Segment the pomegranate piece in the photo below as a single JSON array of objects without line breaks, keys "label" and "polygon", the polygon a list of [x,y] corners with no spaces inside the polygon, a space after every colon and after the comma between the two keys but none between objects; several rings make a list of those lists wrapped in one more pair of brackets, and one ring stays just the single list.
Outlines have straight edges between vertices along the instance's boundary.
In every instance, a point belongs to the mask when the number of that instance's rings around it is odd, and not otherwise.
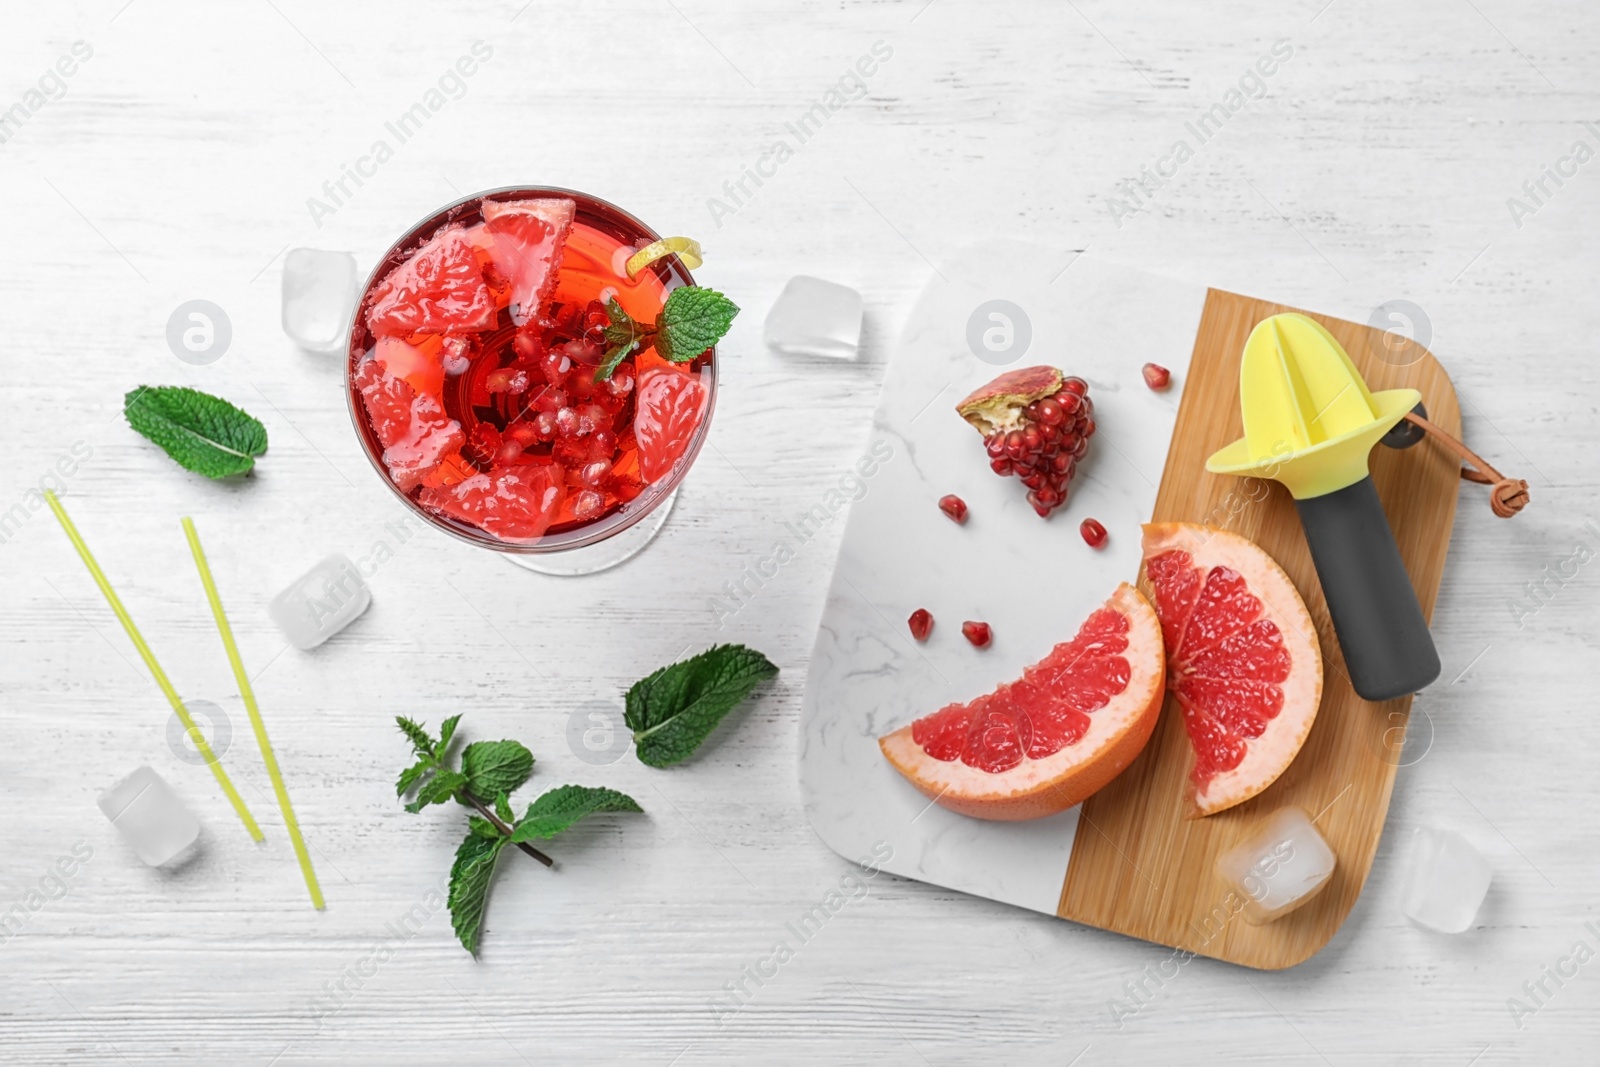
[{"label": "pomegranate piece", "polygon": [[968,513],[968,507],[962,498],[953,494],[949,494],[941,498],[938,503],[939,508],[952,520],[958,524],[964,524]]},{"label": "pomegranate piece", "polygon": [[963,634],[972,645],[979,648],[987,647],[991,643],[992,637],[992,631],[990,625],[985,622],[977,621],[964,621],[961,628]]},{"label": "pomegranate piece", "polygon": [[1170,371],[1166,368],[1154,363],[1146,362],[1142,368],[1142,375],[1146,384],[1151,390],[1160,391],[1166,389],[1170,383]]},{"label": "pomegranate piece", "polygon": [[1065,377],[1058,368],[1039,366],[1007,372],[969,395],[957,405],[957,412],[984,436],[986,453],[992,470],[1002,476],[1016,476],[1027,489],[1027,502],[1043,518],[1065,503],[1077,461],[1083,457],[1095,428],[1087,382],[1078,377]]},{"label": "pomegranate piece", "polygon": [[918,642],[925,642],[931,631],[933,624],[933,617],[930,612],[925,609],[919,608],[914,611],[908,619],[908,625],[912,635]]},{"label": "pomegranate piece", "polygon": [[1085,518],[1080,525],[1080,533],[1086,543],[1091,547],[1097,548],[1105,543],[1107,536],[1107,531],[1101,523],[1092,518]]}]

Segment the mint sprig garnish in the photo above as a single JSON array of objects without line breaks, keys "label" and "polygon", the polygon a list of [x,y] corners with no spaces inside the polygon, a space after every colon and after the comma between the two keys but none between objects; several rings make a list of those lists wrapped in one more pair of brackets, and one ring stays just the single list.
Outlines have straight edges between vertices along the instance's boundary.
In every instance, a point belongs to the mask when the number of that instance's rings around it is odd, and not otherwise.
[{"label": "mint sprig garnish", "polygon": [[184,468],[213,479],[246,473],[252,469],[255,458],[267,452],[267,432],[262,422],[225,400],[187,387],[140,387],[125,395],[124,415],[131,428],[156,444]]},{"label": "mint sprig garnish", "polygon": [[633,734],[636,755],[642,762],[658,768],[674,765],[690,756],[723,719],[762,681],[778,673],[779,668],[758,652],[741,645],[722,645],[660,669],[637,683],[626,694],[624,719]]},{"label": "mint sprig garnish", "polygon": [[448,902],[454,931],[464,948],[477,955],[496,861],[504,847],[511,844],[550,868],[554,861],[527,842],[554,837],[587,815],[605,812],[638,812],[642,810],[631,797],[608,788],[567,785],[548,791],[530,804],[521,820],[514,820],[509,795],[529,779],[535,760],[526,747],[515,741],[475,742],[462,749],[459,769],[453,766],[450,746],[461,717],[457,715],[444,721],[437,740],[418,722],[397,716],[397,725],[411,743],[417,761],[399,773],[397,795],[415,794],[405,809],[414,813],[427,806],[453,800],[478,812],[468,818],[468,834],[458,848],[450,876]]},{"label": "mint sprig garnish", "polygon": [[607,303],[607,311],[610,321],[604,331],[607,349],[593,379],[597,382],[608,380],[623,359],[653,344],[659,355],[671,362],[689,362],[709,349],[726,334],[741,309],[720,292],[697,286],[683,286],[670,293],[653,325],[635,321],[614,297]]}]

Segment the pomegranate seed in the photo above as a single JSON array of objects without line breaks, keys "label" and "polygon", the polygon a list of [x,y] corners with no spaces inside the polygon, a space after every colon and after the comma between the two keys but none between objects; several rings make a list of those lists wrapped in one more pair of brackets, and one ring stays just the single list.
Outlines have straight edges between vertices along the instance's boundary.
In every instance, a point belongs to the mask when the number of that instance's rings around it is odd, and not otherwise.
[{"label": "pomegranate seed", "polygon": [[544,349],[539,337],[535,334],[524,330],[517,333],[513,340],[513,350],[520,359],[532,362],[540,360],[544,354]]},{"label": "pomegranate seed", "polygon": [[1078,413],[1078,417],[1080,421],[1088,420],[1093,413],[1094,408],[1093,401],[1084,396],[1081,409]]},{"label": "pomegranate seed", "polygon": [[1073,456],[1069,451],[1057,454],[1051,458],[1050,468],[1053,473],[1058,474],[1066,472],[1069,468]]},{"label": "pomegranate seed", "polygon": [[962,633],[973,646],[980,648],[986,647],[990,644],[992,637],[992,630],[988,623],[978,621],[966,621],[961,625]]},{"label": "pomegranate seed", "polygon": [[1005,454],[1005,435],[997,432],[991,435],[985,439],[986,452],[991,459],[1000,457]]},{"label": "pomegranate seed", "polygon": [[569,407],[562,407],[555,415],[555,429],[562,437],[570,437],[578,434],[579,420],[577,412]]},{"label": "pomegranate seed", "polygon": [[517,370],[511,376],[509,384],[509,392],[519,394],[527,392],[532,383],[527,371]]},{"label": "pomegranate seed", "polygon": [[1026,475],[1021,478],[1022,483],[1030,489],[1037,490],[1044,486],[1045,482],[1045,473],[1036,470],[1032,470]]},{"label": "pomegranate seed", "polygon": [[624,368],[619,368],[605,383],[606,391],[616,397],[623,397],[633,388],[634,382],[632,375]]},{"label": "pomegranate seed", "polygon": [[1056,395],[1056,399],[1063,412],[1064,422],[1067,422],[1076,416],[1081,409],[1084,398],[1079,394],[1064,391]]},{"label": "pomegranate seed", "polygon": [[1026,457],[1027,451],[1025,438],[1022,432],[1018,430],[1013,430],[1006,435],[1005,442],[1006,453],[1012,460],[1020,460]]},{"label": "pomegranate seed", "polygon": [[519,443],[525,448],[534,445],[539,439],[539,435],[534,425],[526,422],[518,422],[510,425],[506,431],[506,435]]},{"label": "pomegranate seed", "polygon": [[490,372],[485,378],[485,390],[492,394],[510,392],[513,377],[515,372],[507,368],[501,368]]},{"label": "pomegranate seed", "polygon": [[554,384],[567,374],[572,365],[570,360],[560,352],[552,351],[544,355],[541,360],[541,369],[547,381]]},{"label": "pomegranate seed", "polygon": [[1059,402],[1052,398],[1046,398],[1038,402],[1038,421],[1048,426],[1055,427],[1060,426],[1065,420],[1066,414]]},{"label": "pomegranate seed", "polygon": [[551,412],[540,411],[536,416],[533,422],[534,429],[539,440],[548,441],[555,437],[557,432],[555,417]]},{"label": "pomegranate seed", "polygon": [[1047,481],[1036,493],[1039,504],[1048,509],[1052,509],[1062,504],[1063,496],[1061,490]]},{"label": "pomegranate seed", "polygon": [[951,519],[959,524],[964,524],[968,513],[967,505],[960,497],[953,494],[949,494],[941,498],[938,502],[939,508]]},{"label": "pomegranate seed", "polygon": [[996,473],[1003,476],[1010,476],[1013,472],[1013,466],[1012,461],[1008,458],[1000,457],[991,460],[991,469]]},{"label": "pomegranate seed", "polygon": [[509,464],[524,452],[523,445],[514,439],[510,439],[502,442],[496,454],[497,461],[502,464]]},{"label": "pomegranate seed", "polygon": [[1089,437],[1093,436],[1097,428],[1095,421],[1091,416],[1083,420],[1082,439],[1082,444],[1086,445]]},{"label": "pomegranate seed", "polygon": [[583,485],[592,487],[598,486],[610,470],[610,465],[603,461],[596,461],[584,465],[578,472],[580,481]]},{"label": "pomegranate seed", "polygon": [[604,510],[604,498],[601,493],[593,489],[583,489],[575,498],[573,509],[574,518],[581,520],[591,519]]},{"label": "pomegranate seed", "polygon": [[933,616],[926,609],[918,608],[908,617],[908,625],[913,637],[920,642],[926,641],[931,631],[933,624]]},{"label": "pomegranate seed", "polygon": [[1107,531],[1101,523],[1092,518],[1085,518],[1080,525],[1080,532],[1085,542],[1093,548],[1097,548],[1105,543],[1107,536]]},{"label": "pomegranate seed", "polygon": [[1043,447],[1044,439],[1036,425],[1029,425],[1022,432],[1023,439],[1026,449],[1030,454],[1039,452]]},{"label": "pomegranate seed", "polygon": [[[1062,392],[1083,396],[1088,392],[1088,383],[1080,377],[1072,376],[1064,379],[1062,385]],[[1055,398],[1061,400],[1061,393],[1057,393]]]},{"label": "pomegranate seed", "polygon": [[1154,363],[1146,362],[1142,368],[1142,376],[1148,388],[1158,391],[1163,390],[1170,384],[1170,371],[1166,368]]},{"label": "pomegranate seed", "polygon": [[561,389],[553,387],[546,387],[532,399],[531,404],[534,408],[553,414],[567,405],[567,396]]},{"label": "pomegranate seed", "polygon": [[598,459],[609,459],[616,453],[616,440],[614,434],[608,430],[602,429],[595,432],[590,439],[590,453]]}]

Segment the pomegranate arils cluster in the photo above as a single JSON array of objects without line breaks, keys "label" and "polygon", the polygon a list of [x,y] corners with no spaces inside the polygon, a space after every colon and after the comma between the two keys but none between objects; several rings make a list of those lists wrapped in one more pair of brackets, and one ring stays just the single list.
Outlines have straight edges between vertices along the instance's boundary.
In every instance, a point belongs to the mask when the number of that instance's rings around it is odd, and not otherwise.
[{"label": "pomegranate arils cluster", "polygon": [[1028,489],[1027,501],[1042,518],[1065,502],[1078,459],[1082,458],[1096,429],[1087,383],[1079,377],[1064,377],[1056,367],[1038,366],[1007,372],[974,392],[957,405],[957,411],[983,435],[991,469],[1002,476],[1017,476]]}]

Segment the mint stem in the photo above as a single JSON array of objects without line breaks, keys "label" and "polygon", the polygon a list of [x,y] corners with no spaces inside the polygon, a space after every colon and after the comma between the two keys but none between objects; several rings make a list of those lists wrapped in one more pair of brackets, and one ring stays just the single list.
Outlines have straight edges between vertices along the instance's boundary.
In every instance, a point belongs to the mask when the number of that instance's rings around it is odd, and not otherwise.
[{"label": "mint stem", "polygon": [[[504,836],[509,838],[513,832],[512,828],[506,824],[488,807],[478,797],[463,789],[460,794],[465,799]],[[553,860],[547,855],[525,842],[518,842],[518,848],[547,867],[553,867]]]}]

